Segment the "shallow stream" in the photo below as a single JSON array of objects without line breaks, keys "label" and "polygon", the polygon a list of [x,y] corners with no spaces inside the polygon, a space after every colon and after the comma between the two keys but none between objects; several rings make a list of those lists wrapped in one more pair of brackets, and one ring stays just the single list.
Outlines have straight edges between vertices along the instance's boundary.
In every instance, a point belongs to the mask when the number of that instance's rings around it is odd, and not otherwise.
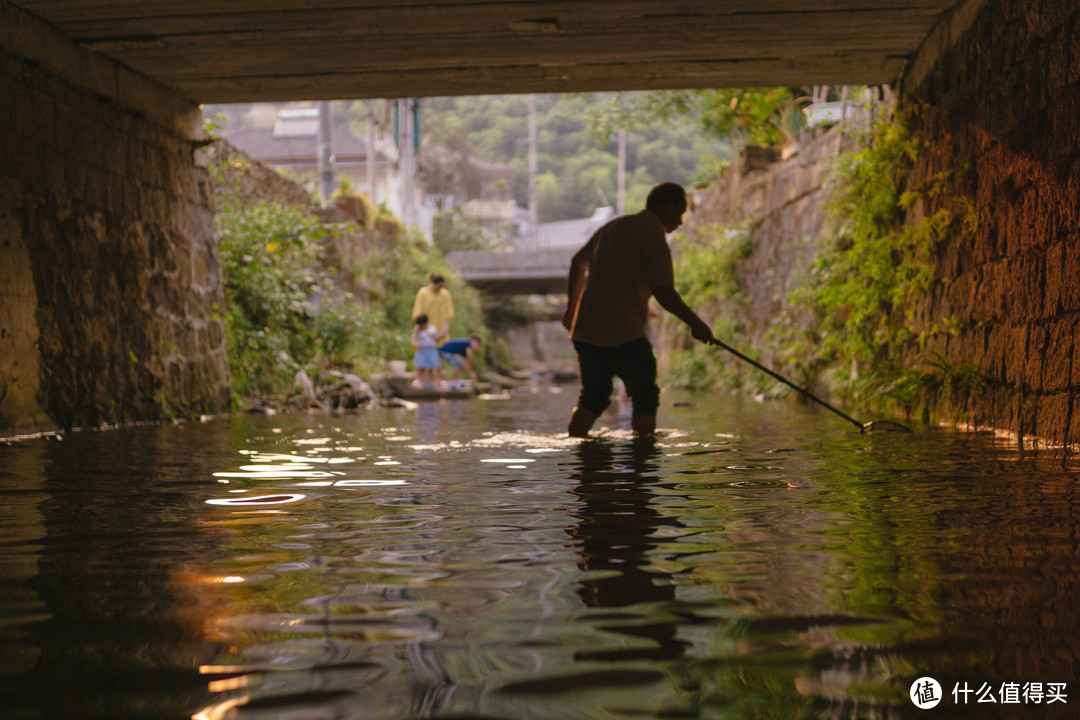
[{"label": "shallow stream", "polygon": [[[80,433],[0,447],[0,713],[6,719],[268,719],[539,718],[1080,718],[1080,483],[1080,464],[1057,452],[1023,452],[991,435],[919,428],[914,434],[860,435],[841,419],[789,402],[760,404],[724,395],[665,398],[657,443],[634,443],[624,430],[629,418],[612,411],[598,423],[609,428],[588,442],[563,437],[573,389],[533,388],[504,399],[425,402],[413,410],[378,408],[356,414],[220,418],[208,422]],[[914,681],[925,676],[940,683],[937,708],[921,711],[909,696]]]}]

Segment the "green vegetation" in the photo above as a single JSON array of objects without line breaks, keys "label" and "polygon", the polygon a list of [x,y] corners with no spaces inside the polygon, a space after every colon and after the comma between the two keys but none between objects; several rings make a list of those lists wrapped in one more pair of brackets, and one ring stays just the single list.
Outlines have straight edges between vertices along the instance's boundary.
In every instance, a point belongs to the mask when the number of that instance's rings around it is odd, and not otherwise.
[{"label": "green vegetation", "polygon": [[[666,97],[661,93],[540,94],[536,97],[538,141],[538,207],[541,222],[587,217],[604,204],[616,205],[618,180],[618,144],[611,134],[614,108],[624,108],[623,117],[634,117],[635,109],[651,102],[659,110],[648,115],[636,112],[639,122],[622,124],[628,131],[626,146],[626,208],[632,211],[643,206],[648,190],[658,182],[670,180],[684,184],[714,179],[733,154],[731,136],[717,132],[718,121],[703,121],[696,105],[682,114],[658,112]],[[528,205],[529,95],[426,98],[419,102],[420,128],[424,144],[418,157],[420,175],[430,196],[439,203],[432,240],[445,251],[498,245],[500,238],[489,237],[460,215],[460,203],[472,198],[512,199],[520,208]],[[394,116],[390,101],[337,101],[330,105],[335,120],[363,139],[372,123],[378,136],[389,136]],[[205,106],[211,120],[207,131],[216,135],[225,127],[230,131],[271,124],[279,106],[271,104]],[[468,161],[471,156],[512,168],[513,177],[486,187]],[[311,182],[313,173],[282,169],[281,174],[302,184]]]},{"label": "green vegetation", "polygon": [[[680,242],[676,259],[676,283],[680,294],[690,307],[698,309],[718,337],[734,337],[742,331],[742,324],[738,319],[748,299],[740,286],[737,274],[740,264],[751,253],[753,223],[745,222],[730,226],[714,223],[701,227],[693,243]],[[724,364],[717,361],[717,349],[692,343],[673,350],[665,375],[667,382],[675,386],[690,389],[702,389],[716,386],[741,387],[740,375],[730,372]],[[673,326],[682,324],[666,318]]]},{"label": "green vegetation", "polygon": [[[935,284],[938,250],[952,237],[978,229],[982,213],[959,191],[965,168],[939,174],[917,189],[903,185],[921,150],[901,121],[876,125],[851,153],[839,157],[827,187],[829,220],[818,238],[804,238],[786,307],[763,328],[747,327],[750,298],[741,288],[740,267],[753,248],[754,224],[708,226],[678,241],[677,277],[681,294],[711,322],[720,337],[758,333],[757,347],[741,348],[803,386],[819,379],[853,403],[886,396],[910,412],[937,388],[972,389],[985,382],[973,367],[950,367],[932,349],[934,336],[963,331],[956,317],[928,320],[918,314]],[[371,243],[355,267],[317,269],[325,259],[321,249],[351,229],[324,226],[305,216],[254,206],[222,214],[223,256],[228,273],[230,346],[240,388],[260,391],[289,381],[298,367],[376,367],[389,357],[408,357],[407,324],[413,294],[431,269],[448,276],[458,309],[455,333],[528,320],[529,308],[511,303],[481,310],[479,300],[441,262],[445,251],[496,246],[500,240],[460,214],[460,200],[481,195],[526,204],[529,100],[526,95],[425,99],[421,111],[425,140],[442,146],[448,164],[421,170],[443,184],[437,195],[445,205],[435,219],[433,245],[399,233],[391,243]],[[616,133],[627,132],[627,208],[641,207],[648,189],[660,179],[685,183],[715,176],[732,155],[735,142],[779,145],[800,129],[806,92],[800,88],[537,95],[540,221],[582,217],[615,198],[617,179]],[[670,355],[668,382],[693,388],[724,384],[760,392],[775,391],[768,378],[717,360],[717,350],[679,342]],[[470,155],[501,163],[516,171],[512,180],[481,191],[464,159]],[[337,104],[336,114],[359,132],[367,120],[367,103]],[[368,202],[365,206],[365,233],[395,222]],[[343,180],[338,194],[352,195]]]},{"label": "green vegetation", "polygon": [[432,241],[441,252],[446,253],[461,250],[486,250],[491,249],[499,244],[498,239],[489,237],[479,223],[464,217],[458,208],[454,210],[436,213],[433,218]]},{"label": "green vegetation", "polygon": [[[303,368],[313,379],[330,370],[363,373],[382,370],[389,359],[410,359],[411,312],[414,295],[432,270],[444,274],[455,299],[454,331],[484,333],[478,297],[446,267],[440,252],[415,235],[403,232],[401,224],[392,217],[376,217],[369,230],[355,224],[324,224],[305,209],[260,201],[248,203],[238,199],[244,160],[221,159],[209,166],[218,199],[216,216],[226,301],[223,315],[234,390],[237,397],[278,397],[291,393],[296,373]],[[360,258],[351,268],[336,268],[334,248],[344,241],[361,245]]]},{"label": "green vegetation", "polygon": [[752,252],[752,237],[753,223],[743,222],[733,226],[727,226],[715,223],[704,226],[698,233],[697,242],[680,247],[678,259],[680,271],[677,278],[679,292],[691,307],[699,307],[710,301],[721,301],[731,303],[745,302],[745,296],[740,287],[736,274],[739,264]]},{"label": "green vegetation", "polygon": [[[775,369],[804,387],[817,377],[853,403],[869,404],[885,399],[907,414],[924,408],[938,390],[971,391],[985,385],[986,379],[974,365],[952,366],[927,343],[940,333],[958,334],[963,329],[955,316],[929,321],[919,314],[938,279],[936,274],[939,249],[952,238],[976,232],[982,216],[973,200],[956,191],[967,169],[937,174],[921,187],[909,188],[902,184],[922,150],[901,120],[878,123],[854,150],[839,157],[826,185],[828,219],[819,237],[806,239],[801,271],[789,279],[790,292],[784,312],[772,319],[756,351]],[[681,290],[692,307],[715,308],[717,336],[739,336],[743,311],[738,269],[752,245],[752,226],[726,227],[712,225],[690,238],[680,239],[676,271]],[[716,384],[740,386],[740,375],[725,374],[702,348],[688,347],[674,350],[668,371],[669,382],[689,386]],[[763,375],[751,382],[754,392],[768,390],[770,381]]]},{"label": "green vegetation", "polygon": [[[601,132],[598,118],[613,105],[630,106],[648,93],[537,95],[538,173],[538,208],[541,222],[586,217],[607,201],[614,206],[617,194],[618,153],[615,141]],[[527,205],[528,175],[528,95],[424,99],[422,106],[425,139],[514,168],[514,181],[504,191],[522,207]],[[658,182],[669,180],[686,184],[701,179],[711,179],[716,173],[701,175],[701,168],[710,166],[709,158],[728,158],[731,151],[729,143],[703,131],[694,116],[673,114],[633,126],[627,140],[626,208],[642,208],[648,190]]]},{"label": "green vegetation", "polygon": [[806,309],[813,320],[815,346],[819,366],[835,366],[833,377],[854,398],[889,387],[898,392],[909,393],[914,379],[902,376],[901,356],[913,334],[911,304],[926,294],[933,280],[935,250],[949,221],[946,217],[928,218],[916,225],[900,228],[905,212],[918,197],[914,192],[900,190],[898,178],[918,156],[918,146],[901,124],[884,123],[875,128],[873,140],[858,151],[839,158],[827,208],[833,219],[819,240],[818,253],[805,284],[795,290],[791,298],[794,307]]},{"label": "green vegetation", "polygon": [[781,87],[775,88],[737,89],[673,90],[618,94],[609,96],[606,102],[591,107],[590,126],[594,133],[606,140],[618,130],[638,132],[661,124],[689,120],[698,124],[706,136],[738,143],[748,142],[760,145],[771,146],[782,144],[788,135],[796,133],[804,124],[801,112],[795,112],[802,104],[810,102],[801,88]]},{"label": "green vegetation", "polygon": [[956,317],[928,324],[916,316],[935,284],[939,249],[952,238],[975,231],[979,222],[974,203],[960,193],[943,202],[944,191],[964,174],[964,170],[936,174],[921,188],[903,188],[901,181],[921,152],[902,120],[877,124],[861,149],[840,157],[828,207],[832,219],[820,241],[817,258],[804,285],[791,295],[792,309],[812,314],[819,365],[828,365],[837,388],[856,401],[869,401],[879,397],[892,400],[908,414],[927,398],[927,391],[944,386],[972,387],[971,368],[948,368],[941,356],[926,351],[927,338],[942,332],[960,332]]}]

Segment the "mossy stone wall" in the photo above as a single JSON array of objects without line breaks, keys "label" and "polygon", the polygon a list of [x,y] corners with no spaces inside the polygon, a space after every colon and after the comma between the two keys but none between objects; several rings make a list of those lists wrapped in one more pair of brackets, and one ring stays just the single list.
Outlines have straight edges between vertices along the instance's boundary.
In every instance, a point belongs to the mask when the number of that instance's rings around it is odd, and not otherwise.
[{"label": "mossy stone wall", "polygon": [[944,392],[935,409],[942,420],[1005,431],[1028,443],[1080,443],[1080,237],[1080,6],[1070,0],[989,0],[979,5],[966,30],[942,49],[917,87],[905,88],[901,107],[923,149],[907,183],[911,188],[938,185],[945,190],[914,206],[911,221],[945,207],[970,206],[971,231],[953,239],[941,250],[937,274],[942,280],[918,311],[925,328],[955,316],[959,333],[938,332],[929,343],[953,365],[969,364],[979,369],[986,381],[984,388]]},{"label": "mossy stone wall", "polygon": [[197,106],[82,48],[32,16],[2,4],[0,20],[7,27],[0,50],[0,334],[0,437],[31,432],[218,412],[229,404],[230,394],[224,327],[219,311],[223,303],[222,279],[209,200],[208,176],[200,161],[201,114]]}]

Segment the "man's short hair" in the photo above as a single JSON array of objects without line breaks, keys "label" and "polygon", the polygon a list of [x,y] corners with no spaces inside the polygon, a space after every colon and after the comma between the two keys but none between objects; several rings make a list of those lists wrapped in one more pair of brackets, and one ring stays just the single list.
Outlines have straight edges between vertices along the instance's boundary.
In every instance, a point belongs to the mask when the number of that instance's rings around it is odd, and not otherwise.
[{"label": "man's short hair", "polygon": [[679,184],[672,182],[664,182],[653,187],[649,193],[646,202],[646,209],[657,209],[671,202],[675,202],[685,200],[686,196],[684,188]]},{"label": "man's short hair", "polygon": [[432,272],[429,277],[432,284],[437,284],[445,282],[445,278],[441,274],[436,272]]}]

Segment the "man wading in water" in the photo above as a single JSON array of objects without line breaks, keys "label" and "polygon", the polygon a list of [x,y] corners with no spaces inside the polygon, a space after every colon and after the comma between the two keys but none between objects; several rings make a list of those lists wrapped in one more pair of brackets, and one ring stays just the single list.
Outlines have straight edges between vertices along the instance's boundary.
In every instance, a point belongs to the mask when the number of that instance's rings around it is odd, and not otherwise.
[{"label": "man wading in water", "polygon": [[614,376],[621,378],[632,401],[632,429],[637,436],[654,435],[659,401],[656,360],[645,330],[649,299],[654,296],[662,307],[688,325],[694,338],[706,344],[713,339],[711,328],[687,306],[675,288],[671,253],[664,236],[680,226],[687,204],[684,188],[675,183],[663,183],[650,190],[644,211],[618,217],[600,228],[573,257],[568,278],[568,306],[562,317],[578,356],[583,388],[568,424],[569,436],[586,437],[599,415],[609,406]]}]

